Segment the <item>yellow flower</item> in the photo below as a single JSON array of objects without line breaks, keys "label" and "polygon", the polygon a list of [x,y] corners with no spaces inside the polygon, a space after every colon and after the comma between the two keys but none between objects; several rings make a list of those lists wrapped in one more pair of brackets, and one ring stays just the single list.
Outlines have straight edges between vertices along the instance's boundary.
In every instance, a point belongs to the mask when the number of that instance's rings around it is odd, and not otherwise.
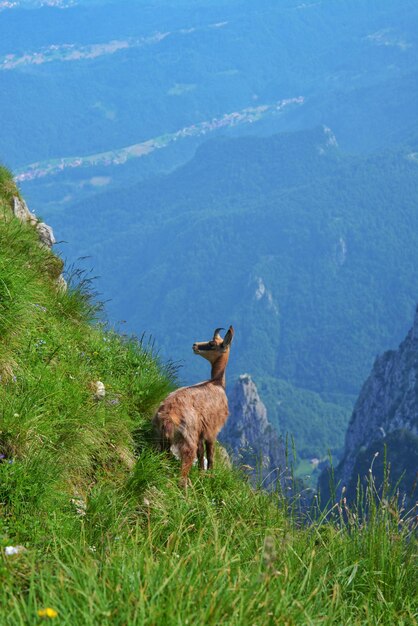
[{"label": "yellow flower", "polygon": [[49,618],[54,618],[58,616],[58,612],[55,609],[48,607],[44,609],[39,609],[37,612],[39,617],[44,618],[44,617]]}]

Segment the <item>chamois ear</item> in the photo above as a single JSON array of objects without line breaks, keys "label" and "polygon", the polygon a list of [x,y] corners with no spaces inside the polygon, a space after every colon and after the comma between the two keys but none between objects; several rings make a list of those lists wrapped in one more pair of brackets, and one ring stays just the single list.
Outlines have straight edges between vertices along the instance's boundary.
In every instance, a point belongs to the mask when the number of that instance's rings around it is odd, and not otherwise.
[{"label": "chamois ear", "polygon": [[230,326],[224,338],[223,342],[223,346],[224,348],[228,347],[231,343],[234,335],[234,330],[232,326]]},{"label": "chamois ear", "polygon": [[219,332],[225,328],[221,327],[215,329],[213,337],[213,341],[218,338],[220,338],[220,336]]}]

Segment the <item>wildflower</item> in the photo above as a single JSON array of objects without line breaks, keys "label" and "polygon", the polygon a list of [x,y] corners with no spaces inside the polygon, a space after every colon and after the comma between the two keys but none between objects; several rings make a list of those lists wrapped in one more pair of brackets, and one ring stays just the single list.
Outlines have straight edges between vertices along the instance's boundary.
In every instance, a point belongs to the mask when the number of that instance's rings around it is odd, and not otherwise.
[{"label": "wildflower", "polygon": [[26,547],[19,545],[15,546],[7,546],[4,548],[4,552],[6,556],[10,556],[19,554],[26,551]]},{"label": "wildflower", "polygon": [[77,496],[77,497],[71,499],[71,503],[74,505],[76,512],[79,516],[85,516],[86,514],[86,510],[87,506],[85,501],[84,500],[81,496]]},{"label": "wildflower", "polygon": [[37,612],[39,617],[44,618],[54,618],[58,616],[58,612],[55,609],[48,607],[44,609],[39,609]]},{"label": "wildflower", "polygon": [[264,544],[263,559],[264,564],[267,569],[271,569],[272,566],[276,559],[277,554],[276,556],[275,541],[272,536],[266,536]]}]

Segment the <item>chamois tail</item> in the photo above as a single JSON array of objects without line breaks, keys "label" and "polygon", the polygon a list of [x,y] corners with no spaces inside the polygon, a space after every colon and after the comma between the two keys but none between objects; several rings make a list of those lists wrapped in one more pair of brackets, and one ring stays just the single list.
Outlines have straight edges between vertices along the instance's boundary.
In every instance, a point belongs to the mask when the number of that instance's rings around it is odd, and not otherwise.
[{"label": "chamois tail", "polygon": [[160,413],[157,413],[154,418],[154,427],[157,441],[159,445],[161,451],[169,451],[172,444],[174,440],[175,427],[169,416],[165,416]]}]

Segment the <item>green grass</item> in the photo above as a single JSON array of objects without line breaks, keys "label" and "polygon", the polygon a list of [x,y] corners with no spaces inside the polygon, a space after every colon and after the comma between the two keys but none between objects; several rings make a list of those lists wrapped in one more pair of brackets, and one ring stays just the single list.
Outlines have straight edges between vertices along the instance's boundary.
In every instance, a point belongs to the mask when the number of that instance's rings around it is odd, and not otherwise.
[{"label": "green grass", "polygon": [[[50,619],[61,625],[145,625],[224,624],[231,625],[308,624],[416,624],[416,543],[410,518],[388,497],[375,506],[371,484],[367,510],[348,511],[342,500],[326,514],[316,513],[310,525],[301,525],[296,506],[290,507],[281,494],[267,494],[251,488],[239,473],[218,462],[215,470],[201,476],[194,467],[187,494],[178,487],[178,461],[156,452],[149,444],[150,418],[155,407],[175,384],[175,368],[160,363],[151,345],[115,333],[97,319],[99,311],[82,276],[76,274],[68,292],[58,291],[54,282],[59,261],[50,252],[38,246],[34,229],[19,224],[11,215],[9,195],[0,193],[0,501],[0,624],[15,626],[39,624]],[[100,379],[106,387],[106,398],[95,401],[92,384]],[[59,612],[56,618],[40,618],[37,611],[50,607]],[[5,546],[25,546],[22,553],[6,557]]]}]

